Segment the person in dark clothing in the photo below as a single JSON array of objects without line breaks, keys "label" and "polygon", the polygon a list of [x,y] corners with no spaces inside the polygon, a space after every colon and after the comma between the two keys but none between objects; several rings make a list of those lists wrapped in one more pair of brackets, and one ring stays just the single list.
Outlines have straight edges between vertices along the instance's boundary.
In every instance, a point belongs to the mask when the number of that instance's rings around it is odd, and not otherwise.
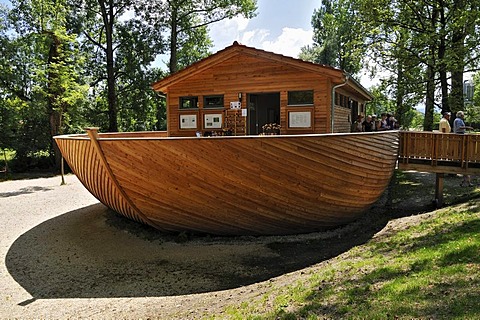
[{"label": "person in dark clothing", "polygon": [[365,120],[362,124],[363,130],[365,132],[372,132],[374,128],[374,124],[372,120],[372,116],[368,115]]}]

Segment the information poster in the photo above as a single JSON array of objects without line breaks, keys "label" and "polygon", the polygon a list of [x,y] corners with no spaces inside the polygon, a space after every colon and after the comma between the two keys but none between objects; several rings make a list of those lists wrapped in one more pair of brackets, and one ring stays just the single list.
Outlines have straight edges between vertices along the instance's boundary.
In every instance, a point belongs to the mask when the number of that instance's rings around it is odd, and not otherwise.
[{"label": "information poster", "polygon": [[309,111],[290,111],[289,114],[289,127],[292,128],[310,128],[311,126],[311,112]]},{"label": "information poster", "polygon": [[197,115],[180,115],[180,129],[197,129]]},{"label": "information poster", "polygon": [[204,117],[204,127],[207,129],[218,129],[222,128],[222,114],[205,114]]}]

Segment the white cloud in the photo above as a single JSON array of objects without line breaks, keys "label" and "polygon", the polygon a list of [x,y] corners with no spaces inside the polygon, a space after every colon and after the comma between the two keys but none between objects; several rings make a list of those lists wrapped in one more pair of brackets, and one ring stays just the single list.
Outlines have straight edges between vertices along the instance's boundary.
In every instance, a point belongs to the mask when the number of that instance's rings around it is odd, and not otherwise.
[{"label": "white cloud", "polygon": [[221,21],[210,26],[210,35],[214,42],[214,46],[213,53],[223,49],[236,41],[244,45],[277,53],[287,56],[298,57],[302,47],[308,45],[312,44],[313,31],[300,28],[294,28],[284,27],[281,34],[276,38],[271,36],[272,32],[267,29],[258,29],[248,30],[249,20],[241,17],[237,17],[232,19]]},{"label": "white cloud", "polygon": [[209,31],[210,36],[214,43],[214,52],[221,50],[230,45],[235,41],[240,41],[241,36],[248,26],[250,20],[240,16],[220,21],[209,26],[210,32]]},{"label": "white cloud", "polygon": [[269,51],[292,57],[298,57],[302,47],[312,44],[313,30],[306,30],[299,28],[292,28],[284,27],[280,36],[272,41],[262,41],[260,48]]},{"label": "white cloud", "polygon": [[269,37],[270,33],[269,30],[263,29],[255,29],[257,30],[248,31],[244,32],[239,41],[242,44],[248,46],[260,48],[259,44],[265,41],[265,39]]}]

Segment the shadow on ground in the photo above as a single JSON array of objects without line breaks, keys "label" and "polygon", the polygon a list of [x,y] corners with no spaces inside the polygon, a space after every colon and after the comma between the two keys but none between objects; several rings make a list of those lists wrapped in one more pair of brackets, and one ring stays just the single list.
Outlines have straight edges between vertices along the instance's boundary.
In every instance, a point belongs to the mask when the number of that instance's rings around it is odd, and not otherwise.
[{"label": "shadow on ground", "polygon": [[[265,237],[218,237],[178,235],[167,235],[119,216],[102,205],[98,204],[70,212],[47,221],[26,232],[13,243],[6,257],[6,265],[13,278],[36,299],[63,298],[94,298],[164,296],[181,295],[215,291],[235,288],[266,280],[290,272],[301,269],[338,255],[366,241],[386,224],[386,220],[372,224],[369,215],[345,227],[330,231],[297,236]],[[366,223],[370,226],[365,231]]]},{"label": "shadow on ground", "polygon": [[37,192],[43,192],[52,190],[52,188],[47,187],[33,186],[32,187],[28,187],[22,188],[17,191],[11,192],[6,192],[0,193],[0,198],[14,197],[17,196],[34,193]]},{"label": "shadow on ground", "polygon": [[[432,175],[418,181],[414,180],[415,186],[409,186],[409,190],[416,188],[415,193],[405,194],[397,187],[413,179],[399,178],[380,201],[360,219],[346,226],[328,231],[296,236],[242,237],[217,237],[181,234],[177,235],[167,235],[119,216],[101,204],[94,205],[70,212],[44,222],[22,235],[13,243],[6,257],[6,265],[13,278],[36,299],[69,298],[153,297],[183,295],[231,289],[267,280],[293,271],[300,270],[343,253],[353,247],[364,243],[385,226],[389,219],[423,212],[429,208],[431,186],[426,193],[425,182],[431,185]],[[451,185],[458,183],[458,178],[454,178]],[[420,197],[424,201],[416,201]],[[390,191],[391,197],[386,196]]]}]

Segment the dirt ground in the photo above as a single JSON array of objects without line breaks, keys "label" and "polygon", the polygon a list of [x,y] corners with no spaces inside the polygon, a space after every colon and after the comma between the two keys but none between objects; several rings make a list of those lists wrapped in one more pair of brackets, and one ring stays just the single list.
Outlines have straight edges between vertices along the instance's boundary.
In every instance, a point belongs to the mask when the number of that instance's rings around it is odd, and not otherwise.
[{"label": "dirt ground", "polygon": [[[0,319],[19,318],[23,319],[40,318],[56,319],[75,318],[102,319],[195,319],[221,312],[225,306],[238,301],[249,301],[276,287],[293,283],[304,274],[318,268],[353,247],[366,242],[380,232],[421,219],[424,212],[431,211],[435,179],[434,174],[415,174],[413,183],[407,189],[397,188],[394,183],[374,207],[359,220],[346,226],[328,231],[294,236],[234,237],[197,236],[185,234],[167,235],[119,216],[101,204],[83,188],[75,176],[69,174],[66,178],[67,185],[60,186],[61,177],[0,182],[0,255],[4,263],[0,265]],[[462,191],[457,191],[462,177],[450,176],[445,179],[446,201],[461,201]],[[456,190],[452,196],[449,190]]]}]

